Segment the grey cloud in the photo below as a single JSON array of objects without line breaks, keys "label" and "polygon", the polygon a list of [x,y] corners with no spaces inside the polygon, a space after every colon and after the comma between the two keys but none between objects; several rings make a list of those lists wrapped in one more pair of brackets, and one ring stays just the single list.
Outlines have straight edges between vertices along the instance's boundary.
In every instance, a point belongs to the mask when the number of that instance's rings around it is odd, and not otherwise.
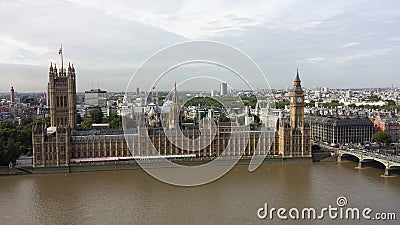
[{"label": "grey cloud", "polygon": [[[188,40],[179,33],[189,28],[196,33],[210,34],[207,38],[232,45],[244,51],[256,61],[268,76],[271,84],[275,89],[290,86],[296,67],[300,68],[305,86],[333,86],[342,87],[400,85],[396,68],[398,63],[400,32],[398,28],[400,4],[397,0],[379,1],[371,0],[361,1],[357,0],[321,1],[301,0],[290,2],[269,18],[258,15],[248,15],[239,11],[225,16],[223,10],[231,7],[233,3],[221,3],[221,14],[202,22],[203,15],[182,13],[191,2],[181,1],[134,2],[128,1],[111,2],[107,4],[96,1],[69,1],[43,1],[0,1],[0,51],[4,54],[0,58],[0,92],[8,91],[10,84],[21,87],[18,90],[42,90],[47,80],[47,69],[50,61],[60,61],[57,51],[61,42],[63,43],[65,60],[74,62],[78,72],[78,90],[90,88],[92,82],[108,90],[124,90],[126,83],[122,82],[129,77],[137,66],[151,54],[169,45]],[[135,20],[135,15],[147,15],[151,16]],[[146,20],[155,16],[155,20],[147,23]],[[192,22],[197,24],[194,29],[190,26]],[[374,79],[378,73],[381,80]],[[35,80],[26,84],[27,79]],[[203,89],[207,89],[206,82]],[[214,19],[218,17],[225,20]]]}]

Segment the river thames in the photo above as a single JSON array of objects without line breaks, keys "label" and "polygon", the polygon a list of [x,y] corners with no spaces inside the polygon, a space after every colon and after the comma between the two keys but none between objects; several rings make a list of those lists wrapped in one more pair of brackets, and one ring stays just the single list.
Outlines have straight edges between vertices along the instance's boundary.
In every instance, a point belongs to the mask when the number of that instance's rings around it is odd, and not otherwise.
[{"label": "river thames", "polygon": [[[182,224],[297,224],[399,224],[400,177],[381,178],[384,170],[375,168],[355,169],[356,163],[352,162],[327,162],[320,163],[264,164],[253,172],[248,172],[246,165],[238,165],[223,177],[211,183],[195,187],[179,187],[166,184],[155,179],[142,170],[133,170],[60,174],[34,175],[0,177],[0,224],[39,224],[43,225],[66,224],[165,224],[169,225]],[[347,207],[370,208],[375,212],[394,212],[398,220],[383,221],[360,219],[361,220],[332,219],[327,216],[322,220],[292,219],[283,220],[276,217],[260,219],[256,212],[266,204],[270,207],[299,208],[312,207],[318,210],[331,205],[338,208],[337,199],[340,195],[347,199]]]}]

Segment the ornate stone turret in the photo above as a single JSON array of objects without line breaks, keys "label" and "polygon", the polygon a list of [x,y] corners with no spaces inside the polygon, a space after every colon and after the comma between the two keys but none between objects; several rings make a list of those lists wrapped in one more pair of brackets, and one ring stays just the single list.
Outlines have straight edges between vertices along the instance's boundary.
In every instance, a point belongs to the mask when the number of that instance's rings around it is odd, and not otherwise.
[{"label": "ornate stone turret", "polygon": [[180,113],[179,107],[178,96],[176,87],[176,83],[175,82],[174,89],[172,99],[172,103],[170,107],[169,118],[169,129],[174,129],[178,127],[179,125],[179,111]]},{"label": "ornate stone turret", "polygon": [[62,68],[57,72],[56,63],[53,68],[52,62],[49,69],[49,84],[48,82],[49,96],[51,126],[54,127],[63,126],[67,126],[72,129],[76,128],[76,86],[75,71],[74,67],[69,64],[68,69],[68,73],[66,73],[66,69]]},{"label": "ornate stone turret", "polygon": [[15,94],[13,86],[12,85],[10,92],[10,99],[12,106],[15,102]]}]

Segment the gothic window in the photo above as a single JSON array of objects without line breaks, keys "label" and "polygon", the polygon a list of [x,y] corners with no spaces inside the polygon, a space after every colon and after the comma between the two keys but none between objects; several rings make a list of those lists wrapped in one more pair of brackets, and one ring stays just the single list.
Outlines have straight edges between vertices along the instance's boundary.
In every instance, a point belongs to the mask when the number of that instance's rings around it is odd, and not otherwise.
[{"label": "gothic window", "polygon": [[60,105],[60,101],[59,96],[56,96],[56,104],[58,108]]},{"label": "gothic window", "polygon": [[67,96],[64,96],[64,107],[67,107]]}]

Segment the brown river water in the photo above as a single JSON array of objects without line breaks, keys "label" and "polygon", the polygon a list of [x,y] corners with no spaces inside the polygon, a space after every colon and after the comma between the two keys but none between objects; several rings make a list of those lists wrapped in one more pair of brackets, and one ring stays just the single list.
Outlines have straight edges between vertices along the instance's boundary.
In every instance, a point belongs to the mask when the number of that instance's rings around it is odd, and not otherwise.
[{"label": "brown river water", "polygon": [[[43,225],[66,224],[171,224],[220,224],[387,224],[400,224],[400,176],[387,178],[381,176],[384,170],[376,168],[355,169],[356,162],[327,162],[318,163],[264,164],[253,172],[248,172],[246,165],[237,165],[228,174],[217,180],[205,185],[194,187],[177,187],[158,181],[142,170],[135,170],[92,172],[14,176],[0,177],[0,224],[38,224]],[[257,214],[258,210],[268,204],[269,208],[295,208],[313,207],[319,210],[330,205],[337,207],[337,199],[341,195],[347,199],[346,207],[371,208],[374,212],[395,212],[397,220],[380,221],[376,220],[332,219],[327,216],[319,220],[301,219],[280,219],[275,215],[271,218],[260,219]]]}]

